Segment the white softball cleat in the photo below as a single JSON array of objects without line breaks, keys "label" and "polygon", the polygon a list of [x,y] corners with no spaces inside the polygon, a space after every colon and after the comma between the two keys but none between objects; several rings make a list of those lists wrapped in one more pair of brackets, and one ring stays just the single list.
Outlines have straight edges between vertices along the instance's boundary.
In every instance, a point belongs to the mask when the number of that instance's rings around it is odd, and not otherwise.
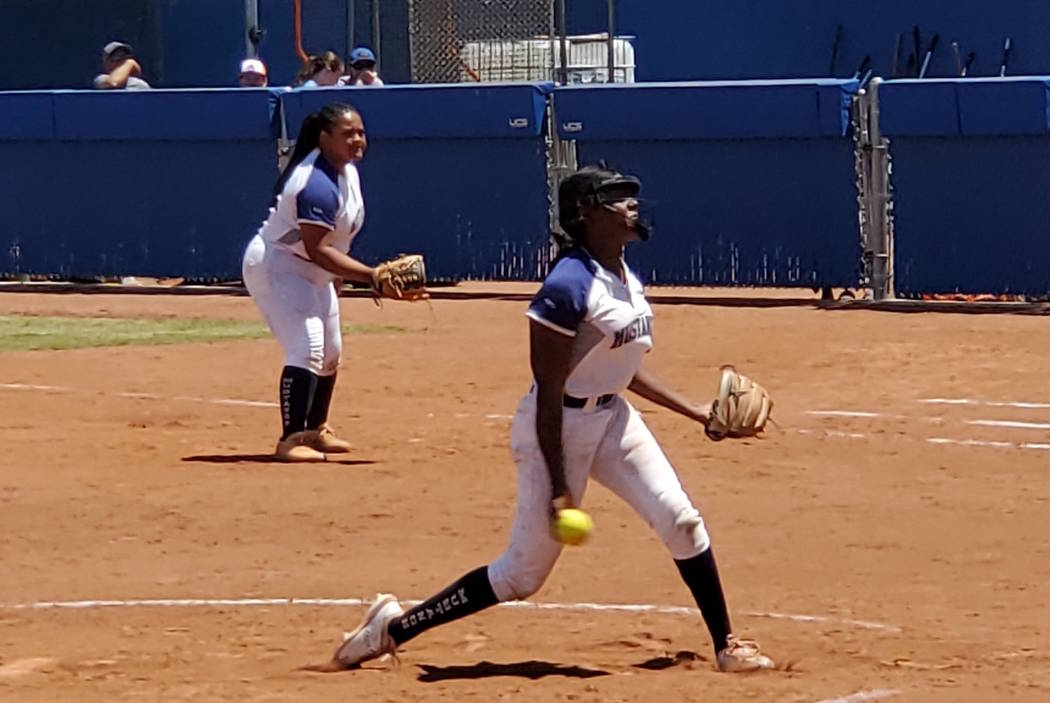
[{"label": "white softball cleat", "polygon": [[361,663],[387,655],[393,655],[396,651],[396,644],[387,632],[387,627],[391,621],[402,615],[404,611],[395,596],[388,594],[378,594],[375,602],[371,605],[359,627],[353,631],[344,634],[343,641],[334,654],[334,660],[345,668],[357,668]]},{"label": "white softball cleat", "polygon": [[717,653],[717,663],[720,671],[728,673],[743,673],[775,668],[774,662],[768,657],[760,653],[758,644],[750,640],[742,640],[730,635],[727,646]]}]

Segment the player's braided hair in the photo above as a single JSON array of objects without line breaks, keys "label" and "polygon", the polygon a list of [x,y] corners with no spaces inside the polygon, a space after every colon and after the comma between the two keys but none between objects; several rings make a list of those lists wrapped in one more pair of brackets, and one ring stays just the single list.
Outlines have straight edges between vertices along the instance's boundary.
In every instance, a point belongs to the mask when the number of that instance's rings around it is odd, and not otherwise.
[{"label": "player's braided hair", "polygon": [[294,149],[288,162],[275,184],[273,192],[274,203],[281,193],[289,177],[294,170],[306,157],[309,153],[318,147],[321,131],[328,131],[346,112],[357,113],[356,109],[349,105],[342,103],[331,103],[324,106],[321,110],[309,114],[302,122]]},{"label": "player's braided hair", "polygon": [[579,176],[580,170],[561,181],[558,190],[558,224],[561,231],[556,230],[552,231],[552,237],[559,250],[564,250],[580,244],[583,240],[586,226],[582,217],[581,206],[581,200],[592,194],[583,192],[586,188],[585,184]]}]

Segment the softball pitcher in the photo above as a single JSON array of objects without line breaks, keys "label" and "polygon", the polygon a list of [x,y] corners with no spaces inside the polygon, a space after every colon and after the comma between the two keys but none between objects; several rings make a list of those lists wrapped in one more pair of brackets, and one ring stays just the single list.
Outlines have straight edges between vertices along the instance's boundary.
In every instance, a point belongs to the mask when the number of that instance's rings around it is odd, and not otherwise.
[{"label": "softball pitcher", "polygon": [[335,652],[333,666],[348,668],[388,653],[429,629],[508,600],[528,598],[544,584],[564,546],[556,539],[559,512],[579,506],[591,476],[626,501],[660,535],[700,610],[712,638],[718,669],[729,673],[774,667],[755,643],[734,637],[717,568],[703,519],[683,489],[674,470],[637,411],[622,395],[625,389],[703,424],[710,438],[752,435],[762,430],[772,406],[763,388],[726,366],[719,395],[712,404],[694,404],[669,388],[642,367],[642,358],[652,347],[652,312],[639,281],[622,260],[625,243],[648,239],[649,229],[638,213],[639,180],[602,167],[585,167],[564,180],[559,189],[559,220],[565,234],[559,257],[528,310],[533,384],[518,406],[511,428],[511,448],[518,470],[517,507],[507,550],[498,559],[469,573],[417,607],[404,611],[394,596],[380,594],[357,629],[347,635]]},{"label": "softball pitcher", "polygon": [[348,251],[364,220],[364,205],[356,164],[363,156],[368,143],[361,115],[348,105],[333,103],[304,119],[292,157],[278,179],[274,191],[274,204],[266,221],[246,249],[242,270],[244,283],[286,355],[280,382],[282,433],[275,452],[276,459],[292,462],[325,461],[325,454],[349,452],[350,444],[336,436],[327,423],[342,347],[338,294],[344,279],[374,283],[376,270],[348,256]]}]

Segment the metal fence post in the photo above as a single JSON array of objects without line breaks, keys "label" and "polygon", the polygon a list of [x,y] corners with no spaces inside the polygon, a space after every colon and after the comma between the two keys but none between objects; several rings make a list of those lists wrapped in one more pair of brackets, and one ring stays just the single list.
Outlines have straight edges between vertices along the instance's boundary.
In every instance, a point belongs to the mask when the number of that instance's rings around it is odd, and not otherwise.
[{"label": "metal fence post", "polygon": [[372,49],[381,66],[382,63],[381,53],[382,49],[381,45],[380,14],[380,0],[372,0]]},{"label": "metal fence post", "polygon": [[245,0],[245,29],[246,57],[252,58],[257,56],[257,42],[252,39],[258,37],[257,33],[259,24],[258,4],[258,0]]},{"label": "metal fence post", "polygon": [[568,57],[565,0],[556,0],[556,28],[559,38],[559,47],[560,65],[557,82],[562,85],[568,84]]},{"label": "metal fence post", "polygon": [[355,24],[356,4],[355,0],[347,0],[346,6],[347,14],[347,25],[346,30],[347,34],[346,47],[346,51],[345,55],[348,61],[352,51],[356,46],[356,41],[355,37],[356,29]]},{"label": "metal fence post", "polygon": [[871,183],[870,194],[871,240],[869,244],[871,255],[871,285],[875,299],[880,300],[894,297],[893,247],[894,231],[891,175],[892,171],[892,160],[889,151],[889,140],[881,136],[880,121],[879,88],[883,82],[881,78],[875,78],[870,82],[868,120],[871,148]]},{"label": "metal fence post", "polygon": [[615,54],[615,11],[614,0],[606,0],[607,12],[607,68],[608,74],[606,83],[615,83],[615,78],[616,57]]},{"label": "metal fence post", "polygon": [[[547,169],[549,221],[551,231],[560,230],[558,214],[558,189],[562,180],[577,169],[578,158],[575,140],[562,140],[558,132],[558,122],[554,105],[554,95],[550,92],[547,96]],[[538,276],[542,278],[546,276],[553,251],[553,242],[546,248],[546,258],[539,262]]]},{"label": "metal fence post", "polygon": [[872,154],[869,126],[870,99],[865,89],[860,89],[851,99],[851,128],[854,147],[854,162],[857,196],[858,222],[861,250],[861,270],[859,283],[862,288],[870,288],[872,267],[870,242],[872,238],[871,229],[872,225],[871,202],[871,176]]}]

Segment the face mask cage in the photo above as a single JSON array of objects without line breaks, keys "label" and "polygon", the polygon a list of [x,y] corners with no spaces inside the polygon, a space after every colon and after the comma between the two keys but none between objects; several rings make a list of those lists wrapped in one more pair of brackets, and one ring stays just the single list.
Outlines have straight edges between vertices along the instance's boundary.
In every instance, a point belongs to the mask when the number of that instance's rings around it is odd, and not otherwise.
[{"label": "face mask cage", "polygon": [[619,202],[632,199],[636,201],[637,205],[638,218],[636,228],[640,241],[649,241],[653,228],[653,205],[652,201],[637,196],[637,189],[630,190],[623,188],[610,188],[601,190],[594,196],[597,203],[605,207],[610,207]]}]

